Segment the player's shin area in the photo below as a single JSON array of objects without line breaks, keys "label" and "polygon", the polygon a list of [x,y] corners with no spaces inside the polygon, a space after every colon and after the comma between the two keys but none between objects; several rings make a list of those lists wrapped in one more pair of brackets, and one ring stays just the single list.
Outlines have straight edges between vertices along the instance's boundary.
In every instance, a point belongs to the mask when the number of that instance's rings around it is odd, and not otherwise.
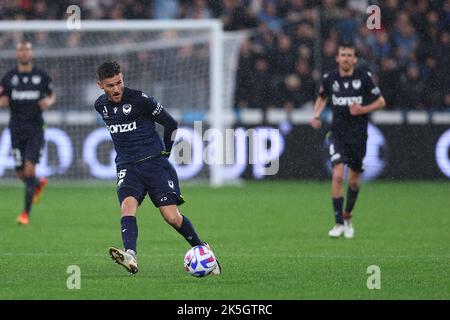
[{"label": "player's shin area", "polygon": [[[125,249],[129,249],[132,250],[134,255],[136,254],[137,250],[138,226],[136,216],[137,210],[139,206],[139,202],[136,198],[129,196],[124,199],[121,204],[121,228],[122,238]],[[192,225],[188,219],[180,214],[177,205],[167,205],[159,207],[159,209],[161,214],[165,221],[175,229],[193,245],[197,245],[202,244],[201,240],[198,237]]]},{"label": "player's shin area", "polygon": [[[183,222],[183,218],[180,213],[176,205],[169,205],[167,206],[163,206],[159,208],[162,216],[167,223],[173,227],[177,229],[181,228],[182,222]],[[121,209],[121,217],[130,216],[136,217],[137,210],[139,205],[137,200],[133,197],[128,197],[122,202]]]}]

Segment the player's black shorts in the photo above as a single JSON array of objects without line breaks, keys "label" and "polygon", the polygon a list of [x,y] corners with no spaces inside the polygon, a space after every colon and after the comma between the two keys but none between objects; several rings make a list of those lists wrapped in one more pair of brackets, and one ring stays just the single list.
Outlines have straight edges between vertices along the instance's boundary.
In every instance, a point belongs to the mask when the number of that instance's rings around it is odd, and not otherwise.
[{"label": "player's black shorts", "polygon": [[366,153],[366,149],[367,139],[355,139],[355,141],[349,142],[344,139],[338,138],[332,135],[328,138],[329,144],[329,153],[331,158],[331,162],[333,166],[339,163],[345,163],[348,167],[357,172],[361,173],[364,171],[363,160]]},{"label": "player's black shorts", "polygon": [[44,145],[44,130],[41,128],[22,130],[14,128],[10,128],[11,136],[12,153],[15,163],[16,170],[20,170],[23,169],[25,161],[29,161],[35,164],[39,163],[42,152]]},{"label": "player's black shorts", "polygon": [[185,202],[181,194],[177,173],[174,168],[167,158],[161,157],[150,159],[142,162],[126,164],[119,164],[117,167],[117,193],[120,204],[127,197],[132,196],[141,204],[147,193],[155,206],[156,207],[171,205],[180,205]]}]

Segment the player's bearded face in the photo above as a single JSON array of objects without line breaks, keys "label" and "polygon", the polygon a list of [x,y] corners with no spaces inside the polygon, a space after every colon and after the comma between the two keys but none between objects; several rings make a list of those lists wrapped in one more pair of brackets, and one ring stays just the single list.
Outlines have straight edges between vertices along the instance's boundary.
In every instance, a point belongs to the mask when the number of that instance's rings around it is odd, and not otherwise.
[{"label": "player's bearded face", "polygon": [[340,69],[341,69],[346,72],[351,70],[356,64],[357,63],[357,59],[355,54],[354,49],[348,48],[340,48],[339,51],[337,58],[336,56],[336,61],[338,64]]},{"label": "player's bearded face", "polygon": [[108,99],[116,103],[120,102],[122,98],[124,89],[124,87],[123,76],[121,72],[120,74],[113,76],[114,77],[104,79],[98,82],[99,87],[104,90],[105,93],[108,97]]},{"label": "player's bearded face", "polygon": [[31,62],[32,56],[32,52],[31,45],[25,43],[23,44],[19,44],[17,47],[16,52],[16,56],[19,63],[20,64],[27,64]]}]

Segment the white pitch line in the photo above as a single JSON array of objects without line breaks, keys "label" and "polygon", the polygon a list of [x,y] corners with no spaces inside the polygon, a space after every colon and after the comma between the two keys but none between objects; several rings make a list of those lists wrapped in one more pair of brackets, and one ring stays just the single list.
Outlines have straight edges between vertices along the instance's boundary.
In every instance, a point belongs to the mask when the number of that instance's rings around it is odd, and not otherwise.
[{"label": "white pitch line", "polygon": [[[372,255],[350,256],[341,256],[319,255],[296,255],[288,254],[290,255],[278,254],[271,254],[270,257],[285,258],[312,259],[318,258],[319,259],[427,259],[434,258],[441,259],[443,258],[450,259],[450,256],[426,255],[419,256],[413,255],[401,255],[397,256],[391,255],[386,256],[380,255]],[[103,254],[98,253],[96,254],[80,254],[58,253],[38,253],[16,252],[15,253],[9,252],[0,252],[0,256],[19,256],[42,257],[52,256],[71,257],[107,257],[109,256],[107,252]],[[259,254],[233,254],[233,257],[262,257],[260,256],[268,257],[268,255],[264,253]],[[157,256],[162,257],[167,256],[167,254],[156,254],[154,253],[150,254],[138,254],[139,257],[153,257]],[[169,253],[169,255],[179,254],[177,253]]]}]

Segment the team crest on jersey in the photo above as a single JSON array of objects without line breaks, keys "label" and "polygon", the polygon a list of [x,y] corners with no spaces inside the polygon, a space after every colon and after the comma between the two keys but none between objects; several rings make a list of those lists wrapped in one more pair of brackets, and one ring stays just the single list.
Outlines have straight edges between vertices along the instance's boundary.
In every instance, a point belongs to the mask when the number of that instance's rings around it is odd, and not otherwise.
[{"label": "team crest on jersey", "polygon": [[332,86],[333,93],[334,92],[338,92],[339,90],[339,83],[336,81],[335,80]]},{"label": "team crest on jersey", "polygon": [[17,75],[14,75],[11,79],[11,86],[17,86],[19,82],[19,79]]},{"label": "team crest on jersey", "polygon": [[39,75],[34,75],[31,80],[34,85],[38,85],[41,81],[41,76]]},{"label": "team crest on jersey", "polygon": [[132,109],[132,105],[130,104],[124,104],[122,108],[123,108],[123,113],[126,115],[130,114],[130,113]]},{"label": "team crest on jersey", "polygon": [[361,86],[361,80],[357,79],[355,80],[353,80],[352,83],[352,87],[356,90],[358,90]]}]

